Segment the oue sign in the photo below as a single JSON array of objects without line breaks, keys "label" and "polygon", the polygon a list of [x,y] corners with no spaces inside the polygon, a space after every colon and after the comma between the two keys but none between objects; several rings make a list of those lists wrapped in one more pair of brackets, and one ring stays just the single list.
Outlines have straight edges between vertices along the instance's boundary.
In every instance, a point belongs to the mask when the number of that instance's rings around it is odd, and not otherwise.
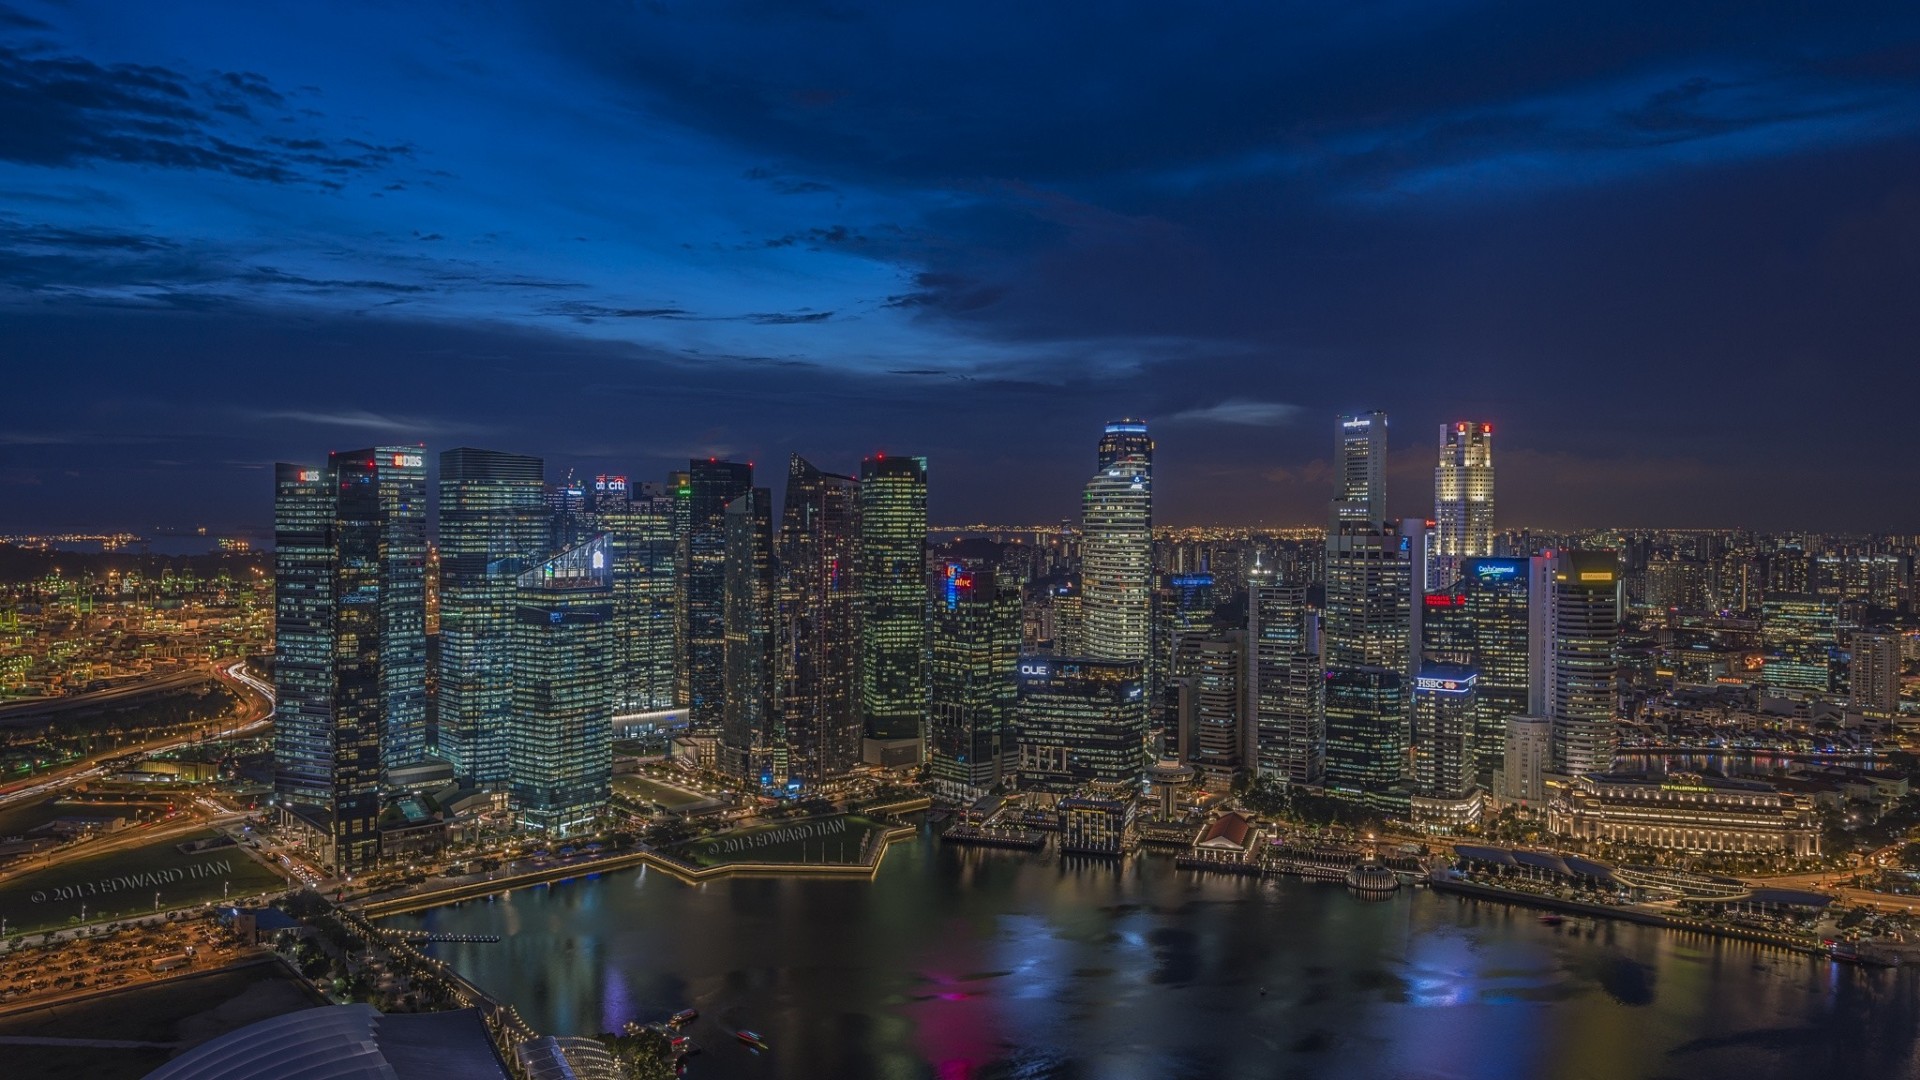
[{"label": "oue sign", "polygon": [[1023,677],[1045,678],[1050,677],[1050,665],[1043,662],[1023,662],[1018,665],[1018,674]]}]

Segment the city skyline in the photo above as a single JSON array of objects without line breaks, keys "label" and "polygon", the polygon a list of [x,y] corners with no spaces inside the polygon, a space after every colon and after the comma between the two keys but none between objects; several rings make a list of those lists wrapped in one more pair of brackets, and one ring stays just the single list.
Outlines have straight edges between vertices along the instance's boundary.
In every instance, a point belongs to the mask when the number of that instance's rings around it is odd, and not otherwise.
[{"label": "city skyline", "polygon": [[[1081,431],[1114,416],[1143,415],[1159,433],[1157,520],[1177,524],[1316,521],[1330,464],[1320,417],[1378,407],[1396,416],[1386,512],[1414,513],[1434,466],[1416,434],[1466,416],[1499,426],[1502,519],[1537,524],[1915,530],[1920,511],[1882,496],[1915,466],[1898,409],[1908,339],[1900,300],[1917,282],[1910,176],[1920,161],[1913,53],[1920,17],[1896,4],[1809,15],[1746,11],[1735,35],[1711,16],[1650,9],[1598,26],[1562,13],[1435,5],[1389,18],[1244,8],[1170,38],[1144,9],[1116,8],[1098,28],[1039,16],[1016,35],[995,10],[561,11],[503,3],[482,20],[430,5],[389,12],[237,11],[213,30],[146,5],[13,3],[0,10],[0,57],[12,123],[0,132],[0,318],[16,362],[0,417],[0,491],[14,529],[238,527],[268,518],[260,475],[313,447],[403,443],[513,447],[582,473],[661,475],[685,457],[846,462],[894,449],[942,463],[933,519],[1044,521],[1070,516],[1083,477]],[[869,65],[860,51],[868,40],[913,42],[915,65]],[[1843,417],[1851,467],[1827,470],[1818,455]],[[303,374],[345,362],[379,376],[314,383]]]}]

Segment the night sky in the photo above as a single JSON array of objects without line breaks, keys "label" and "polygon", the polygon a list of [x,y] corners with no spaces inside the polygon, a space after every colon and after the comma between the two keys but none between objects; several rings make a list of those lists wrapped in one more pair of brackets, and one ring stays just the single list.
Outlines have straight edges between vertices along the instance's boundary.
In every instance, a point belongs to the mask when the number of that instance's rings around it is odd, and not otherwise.
[{"label": "night sky", "polygon": [[935,520],[1045,521],[1075,514],[1103,419],[1144,415],[1158,437],[1157,516],[1167,522],[1321,522],[1336,412],[1384,407],[1393,418],[1390,510],[1429,513],[1436,423],[1458,417],[1493,421],[1502,525],[1703,525],[1919,531],[1920,4],[1906,3],[1346,4],[717,3],[212,4],[4,2],[0,39],[0,529],[266,525],[272,462],[389,441],[542,454],[550,465],[657,478],[692,454],[751,458],[774,480],[792,450],[840,472],[875,450],[930,455]]}]

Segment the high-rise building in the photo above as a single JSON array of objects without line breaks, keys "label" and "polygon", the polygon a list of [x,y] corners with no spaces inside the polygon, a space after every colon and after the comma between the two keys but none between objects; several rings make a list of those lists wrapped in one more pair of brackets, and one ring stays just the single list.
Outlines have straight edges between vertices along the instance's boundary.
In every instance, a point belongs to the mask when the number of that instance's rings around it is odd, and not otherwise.
[{"label": "high-rise building", "polygon": [[1831,692],[1836,687],[1834,654],[1838,651],[1838,621],[1833,601],[1805,594],[1770,593],[1762,603],[1761,638],[1765,654],[1761,677],[1768,691],[1798,691],[1822,694]]},{"label": "high-rise building", "polygon": [[1439,803],[1462,800],[1475,793],[1478,781],[1478,757],[1475,746],[1475,686],[1478,674],[1469,666],[1442,663],[1424,666],[1414,685],[1413,704],[1414,787],[1416,796]]},{"label": "high-rise building", "polygon": [[[1209,637],[1216,634],[1214,577],[1205,570],[1164,575],[1156,589],[1152,605],[1152,662],[1150,684],[1162,687],[1175,675],[1174,662],[1180,641],[1190,638]],[[1156,718],[1167,704],[1163,693],[1149,702]]]},{"label": "high-rise building", "polygon": [[622,482],[618,491],[608,490],[595,511],[596,526],[608,536],[613,574],[613,654],[615,658],[615,709],[621,715],[667,712],[676,706],[678,668],[676,614],[678,543],[674,529],[675,497],[661,484],[628,485],[620,478],[610,478]]},{"label": "high-rise building", "polygon": [[753,488],[732,500],[724,510],[723,657],[724,682],[721,757],[722,769],[746,783],[769,786],[786,782],[786,739],[780,723],[777,642],[778,617],[777,578],[771,528],[771,494],[766,488]]},{"label": "high-rise building", "polygon": [[691,515],[691,481],[689,471],[673,471],[668,474],[664,493],[671,499],[672,528],[675,547],[673,603],[674,708],[688,708],[691,700],[691,682],[689,657],[690,631],[687,581]]},{"label": "high-rise building", "polygon": [[1851,705],[1871,716],[1891,718],[1898,714],[1900,697],[1902,662],[1899,635],[1891,632],[1862,630],[1853,633],[1850,644],[1849,687]]},{"label": "high-rise building", "polygon": [[1612,766],[1621,666],[1617,648],[1621,610],[1621,582],[1616,551],[1569,551],[1559,554],[1553,570],[1554,616],[1551,717],[1553,725],[1553,761],[1555,769],[1571,775],[1609,772]]},{"label": "high-rise building", "polygon": [[1552,720],[1539,715],[1514,715],[1507,718],[1504,736],[1504,748],[1496,793],[1504,800],[1533,808],[1543,807],[1546,799],[1544,776],[1552,767]]},{"label": "high-rise building", "polygon": [[612,633],[613,587],[611,543],[601,534],[521,573],[518,579],[513,641],[512,697],[514,721],[509,741],[510,792],[521,825],[564,837],[590,831],[608,803],[612,771],[612,720],[615,689]]},{"label": "high-rise building", "polygon": [[860,761],[861,733],[857,691],[857,612],[859,597],[856,509],[857,485],[853,478],[823,472],[795,454],[791,459],[784,500],[779,552],[780,596],[780,715],[789,755],[788,777],[810,787],[842,777]]},{"label": "high-rise building", "polygon": [[1404,809],[1405,795],[1401,780],[1408,739],[1408,705],[1405,679],[1400,669],[1376,666],[1329,667],[1324,673],[1325,785],[1331,794],[1391,811]]},{"label": "high-rise building", "polygon": [[348,873],[369,868],[379,856],[379,791],[384,769],[420,762],[427,752],[425,603],[426,513],[424,455],[420,447],[381,447],[330,455],[326,468],[282,464],[276,467],[276,799],[324,838],[324,861]]},{"label": "high-rise building", "polygon": [[1490,789],[1502,770],[1508,719],[1517,715],[1545,715],[1545,669],[1551,655],[1551,628],[1545,616],[1551,609],[1550,558],[1538,556],[1530,558],[1473,558],[1462,562],[1461,581],[1464,610],[1471,625],[1471,663],[1477,672],[1475,737],[1481,785]]},{"label": "high-rise building", "polygon": [[991,567],[948,562],[935,586],[931,643],[930,684],[931,703],[929,755],[934,789],[945,798],[961,800],[979,797],[1011,776],[1015,744],[1016,671],[1021,641],[1021,596],[1018,580]]},{"label": "high-rise building", "polygon": [[1309,616],[1305,585],[1255,585],[1249,591],[1247,706],[1253,732],[1258,776],[1275,778],[1288,785],[1318,785],[1322,780],[1325,761],[1322,672],[1319,656],[1314,651],[1306,629]]},{"label": "high-rise building", "polygon": [[537,457],[459,447],[441,453],[439,484],[440,613],[437,748],[459,777],[485,789],[500,790],[508,782],[508,745],[512,719],[511,663],[518,576],[547,553],[551,522],[543,497],[543,462]]},{"label": "high-rise building", "polygon": [[1086,485],[1083,498],[1081,584],[1087,655],[1097,659],[1149,661],[1151,653],[1152,513],[1151,441],[1139,421],[1120,421],[1109,425],[1098,455],[1104,464]]},{"label": "high-rise building", "polygon": [[684,582],[684,599],[680,612],[690,725],[696,731],[711,733],[721,728],[725,695],[725,637],[724,633],[726,510],[731,502],[752,488],[752,464],[709,460],[690,460],[685,487],[686,521],[680,545],[679,562]]},{"label": "high-rise building", "polygon": [[1332,504],[1329,534],[1337,533],[1342,527],[1369,526],[1377,529],[1384,525],[1384,480],[1386,464],[1387,416],[1383,411],[1339,416],[1335,461],[1336,493]]},{"label": "high-rise building", "polygon": [[927,709],[928,592],[925,548],[927,527],[927,461],[922,457],[878,455],[862,461],[858,488],[859,572],[862,605],[859,638],[859,686],[864,761],[890,766],[908,765],[923,760]]},{"label": "high-rise building", "polygon": [[1494,555],[1494,471],[1491,452],[1491,424],[1482,422],[1460,421],[1440,424],[1439,459],[1435,472],[1435,539],[1429,573],[1430,586],[1437,589],[1449,589],[1458,578],[1463,560]]},{"label": "high-rise building", "polygon": [[1250,760],[1251,729],[1246,723],[1245,661],[1247,636],[1238,630],[1215,636],[1193,636],[1182,639],[1180,673],[1177,678],[1180,760],[1217,781],[1230,781]]},{"label": "high-rise building", "polygon": [[575,476],[570,469],[566,476],[548,489],[547,498],[550,520],[549,550],[557,551],[575,546],[591,535],[592,523],[591,490],[585,481]]},{"label": "high-rise building", "polygon": [[1017,707],[1019,786],[1024,791],[1066,795],[1085,785],[1139,785],[1149,760],[1145,718],[1143,665],[1138,661],[1115,661],[1028,655],[1019,661]]}]

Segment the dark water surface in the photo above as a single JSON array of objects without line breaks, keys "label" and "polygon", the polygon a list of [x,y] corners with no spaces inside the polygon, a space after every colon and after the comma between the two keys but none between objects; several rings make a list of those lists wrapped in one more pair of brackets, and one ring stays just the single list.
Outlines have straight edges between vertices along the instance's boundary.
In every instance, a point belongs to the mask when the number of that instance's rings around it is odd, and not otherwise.
[{"label": "dark water surface", "polygon": [[[390,925],[507,936],[498,944],[436,944],[431,949],[548,1034],[589,1034],[697,1006],[691,1076],[858,1080],[1037,1078],[1420,1077],[1607,1078],[1920,1077],[1920,972],[1855,969],[1751,945],[1620,923],[1540,925],[1536,912],[1405,889],[1388,901],[1362,902],[1338,886],[1193,874],[1156,855],[1111,862],[949,846],[925,836],[892,849],[874,882],[800,878],[730,878],[693,887],[642,869],[396,918]],[[757,1055],[731,1040],[735,1028],[759,1030],[772,1049]]]}]

